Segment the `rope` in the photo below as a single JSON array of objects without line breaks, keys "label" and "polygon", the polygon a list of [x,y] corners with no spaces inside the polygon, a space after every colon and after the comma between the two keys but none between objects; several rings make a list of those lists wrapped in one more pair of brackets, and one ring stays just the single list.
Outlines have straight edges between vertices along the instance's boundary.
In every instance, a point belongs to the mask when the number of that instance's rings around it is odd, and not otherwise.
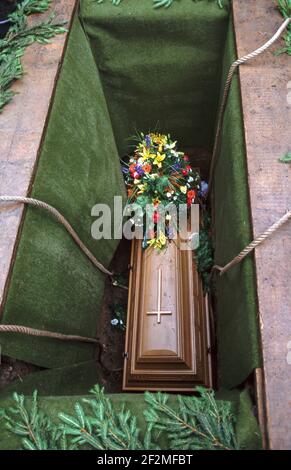
[{"label": "rope", "polygon": [[[72,227],[62,214],[55,208],[44,202],[36,199],[18,196],[0,196],[0,202],[17,202],[30,205],[47,210],[51,214],[53,215],[55,219],[63,225],[76,243],[93,264],[96,267],[102,272],[112,278],[113,274],[104,267],[89,250],[80,239]],[[0,325],[0,332],[11,332],[35,336],[52,338],[64,341],[76,341],[90,343],[97,343],[103,347],[97,339],[74,335],[69,335],[26,327],[17,325]],[[117,280],[114,285],[127,289],[125,286],[120,286]]]},{"label": "rope", "polygon": [[19,196],[0,196],[0,202],[17,202],[29,205],[44,209],[50,213],[60,224],[62,224],[78,246],[89,259],[95,267],[105,274],[111,276],[114,274],[107,270],[95,257],[84,244],[70,224],[60,212],[56,209],[50,205],[42,201],[36,199]]},{"label": "rope", "polygon": [[260,245],[281,227],[288,221],[291,219],[291,211],[288,211],[279,221],[274,224],[260,236],[252,242],[233,259],[233,260],[223,267],[216,265],[212,267],[212,272],[219,271],[221,276],[234,266],[238,264],[248,255],[255,249]]},{"label": "rope", "polygon": [[53,338],[64,341],[74,341],[90,343],[100,343],[97,339],[85,337],[74,335],[65,335],[60,333],[43,330],[36,329],[23,326],[13,325],[0,325],[0,332],[10,332],[23,334],[32,336]]},{"label": "rope", "polygon": [[213,176],[218,154],[220,139],[223,123],[224,114],[226,107],[227,101],[233,77],[236,70],[239,66],[258,56],[269,48],[273,43],[277,41],[285,29],[287,28],[291,21],[291,18],[287,18],[280,27],[271,39],[264,44],[264,45],[252,52],[235,61],[230,67],[226,81],[222,99],[218,116],[218,122],[215,137],[214,145],[210,167],[208,194],[210,194],[213,182]]},{"label": "rope", "polygon": [[113,373],[122,371],[122,368],[110,368],[105,364],[103,359],[103,355],[106,351],[106,346],[100,342],[100,340],[93,338],[85,337],[74,335],[65,335],[60,333],[47,331],[45,330],[40,330],[28,327],[15,325],[0,325],[0,333],[16,333],[39,337],[44,337],[51,338],[63,341],[76,341],[86,343],[91,343],[99,345],[99,354],[97,360],[105,370]]}]

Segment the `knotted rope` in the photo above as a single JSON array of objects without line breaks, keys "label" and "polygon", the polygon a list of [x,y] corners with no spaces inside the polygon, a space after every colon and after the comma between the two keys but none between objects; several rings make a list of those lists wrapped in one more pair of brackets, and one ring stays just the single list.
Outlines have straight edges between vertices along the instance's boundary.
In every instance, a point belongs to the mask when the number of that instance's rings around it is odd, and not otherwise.
[{"label": "knotted rope", "polygon": [[33,336],[42,337],[46,337],[60,340],[65,341],[74,341],[99,344],[99,340],[92,338],[75,335],[67,335],[55,332],[43,330],[36,329],[28,327],[15,325],[0,325],[0,332],[10,332],[23,334]]},{"label": "knotted rope", "polygon": [[213,150],[210,167],[208,194],[210,194],[212,188],[214,171],[218,155],[220,140],[221,133],[223,124],[223,120],[230,89],[233,77],[236,70],[239,66],[258,56],[268,49],[272,44],[278,40],[285,29],[287,28],[291,21],[291,18],[287,18],[280,27],[271,39],[267,41],[264,45],[252,52],[235,61],[230,67],[226,81],[218,116],[218,120]]},{"label": "knotted rope", "polygon": [[[0,196],[0,202],[16,202],[34,206],[40,208],[44,209],[50,213],[58,222],[64,226],[67,231],[79,247],[92,263],[97,268],[103,273],[112,277],[112,273],[105,268],[95,257],[84,244],[70,224],[62,214],[56,209],[50,205],[42,201],[36,199],[19,196]],[[69,335],[26,327],[17,325],[0,325],[0,332],[11,332],[41,337],[45,337],[57,339],[63,341],[76,341],[90,343],[100,343],[97,339],[74,335]]]},{"label": "knotted rope", "polygon": [[291,219],[291,211],[288,211],[279,221],[274,224],[267,230],[261,235],[252,242],[236,256],[233,260],[223,267],[216,265],[212,267],[212,272],[219,271],[221,276],[234,266],[238,264],[248,255],[256,248],[260,245],[288,221]]},{"label": "knotted rope", "polygon": [[0,202],[17,202],[33,206],[44,209],[50,213],[60,224],[62,224],[78,246],[89,259],[95,267],[105,274],[111,276],[114,274],[106,269],[96,258],[92,253],[85,245],[81,240],[73,228],[63,215],[56,209],[52,206],[42,201],[36,199],[19,196],[0,196]]}]

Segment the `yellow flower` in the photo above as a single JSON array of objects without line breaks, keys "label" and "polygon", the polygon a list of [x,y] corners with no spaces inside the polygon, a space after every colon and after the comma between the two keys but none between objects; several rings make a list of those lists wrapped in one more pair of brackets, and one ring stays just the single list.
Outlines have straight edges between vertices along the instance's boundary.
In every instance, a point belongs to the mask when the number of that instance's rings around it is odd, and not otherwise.
[{"label": "yellow flower", "polygon": [[141,153],[140,154],[142,158],[143,161],[147,161],[146,160],[155,158],[157,156],[154,154],[150,153],[150,150],[144,147],[143,148],[143,149]]},{"label": "yellow flower", "polygon": [[145,190],[147,185],[145,184],[140,184],[139,183],[138,188],[140,191],[138,192],[143,193]]},{"label": "yellow flower", "polygon": [[165,146],[164,145],[167,143],[168,139],[166,135],[152,133],[151,135],[150,133],[151,140],[152,138],[153,143],[157,144]]},{"label": "yellow flower", "polygon": [[147,241],[148,246],[153,247],[159,250],[161,250],[166,247],[167,239],[164,233],[162,232],[160,232],[159,238],[154,238],[152,239]]},{"label": "yellow flower", "polygon": [[160,234],[159,241],[162,247],[166,245],[167,241],[167,239],[164,233],[162,232],[160,232]]},{"label": "yellow flower", "polygon": [[187,186],[180,186],[180,189],[183,194],[186,194],[187,192]]},{"label": "yellow flower", "polygon": [[159,167],[157,168],[161,168],[162,166],[162,162],[166,157],[166,155],[165,154],[161,154],[158,152],[156,157],[153,163]]}]

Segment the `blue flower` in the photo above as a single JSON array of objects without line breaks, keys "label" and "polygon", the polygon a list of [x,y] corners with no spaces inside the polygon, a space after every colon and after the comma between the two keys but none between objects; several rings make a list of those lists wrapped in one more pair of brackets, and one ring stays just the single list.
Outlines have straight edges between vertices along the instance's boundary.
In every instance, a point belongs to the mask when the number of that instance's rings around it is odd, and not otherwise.
[{"label": "blue flower", "polygon": [[129,171],[128,167],[123,166],[122,168],[122,172],[125,174],[127,174]]},{"label": "blue flower", "polygon": [[181,168],[181,164],[179,163],[177,163],[172,166],[172,167],[174,171],[179,171]]},{"label": "blue flower", "polygon": [[150,147],[151,145],[151,137],[148,135],[145,136],[146,147]]},{"label": "blue flower", "polygon": [[199,196],[204,198],[204,196],[205,198],[208,192],[208,183],[204,181],[201,181],[200,187]]},{"label": "blue flower", "polygon": [[136,167],[136,171],[140,176],[144,175],[145,172],[144,171],[141,165],[137,165]]}]

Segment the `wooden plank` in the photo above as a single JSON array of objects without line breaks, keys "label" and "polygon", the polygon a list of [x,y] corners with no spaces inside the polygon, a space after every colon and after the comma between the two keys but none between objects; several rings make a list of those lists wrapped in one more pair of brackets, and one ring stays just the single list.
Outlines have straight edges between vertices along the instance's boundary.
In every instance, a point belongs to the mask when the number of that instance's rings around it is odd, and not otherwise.
[{"label": "wooden plank", "polygon": [[[13,89],[17,94],[10,104],[6,106],[0,117],[0,194],[25,196],[29,194],[35,168],[50,107],[59,70],[66,44],[67,34],[55,36],[50,45],[34,44],[27,49],[22,60],[25,76],[13,85]],[[24,211],[23,207],[18,205],[8,208],[1,205],[0,210],[1,215],[0,220],[0,312],[4,302],[6,290],[15,252]],[[52,10],[56,12],[57,16],[56,20],[65,20],[69,21],[68,27],[72,19],[76,0],[53,0],[51,10],[45,15],[32,15],[29,20],[32,24],[38,22],[50,14]]]},{"label": "wooden plank", "polygon": [[[279,219],[291,206],[290,175],[290,166],[279,163],[278,159],[291,149],[291,107],[287,100],[288,84],[291,80],[291,65],[290,56],[284,55],[275,58],[274,51],[283,44],[279,42],[258,58],[240,67],[240,75],[249,183],[251,212],[254,236],[256,237]],[[291,449],[291,366],[287,362],[287,345],[291,338],[291,301],[290,290],[291,268],[291,225],[289,223],[258,249],[255,254],[259,313],[261,326],[261,336],[265,382],[265,395],[269,445],[273,449]],[[256,1],[252,0],[233,0],[233,9],[238,53],[239,57],[252,51],[271,38],[283,21],[273,0]]]}]

